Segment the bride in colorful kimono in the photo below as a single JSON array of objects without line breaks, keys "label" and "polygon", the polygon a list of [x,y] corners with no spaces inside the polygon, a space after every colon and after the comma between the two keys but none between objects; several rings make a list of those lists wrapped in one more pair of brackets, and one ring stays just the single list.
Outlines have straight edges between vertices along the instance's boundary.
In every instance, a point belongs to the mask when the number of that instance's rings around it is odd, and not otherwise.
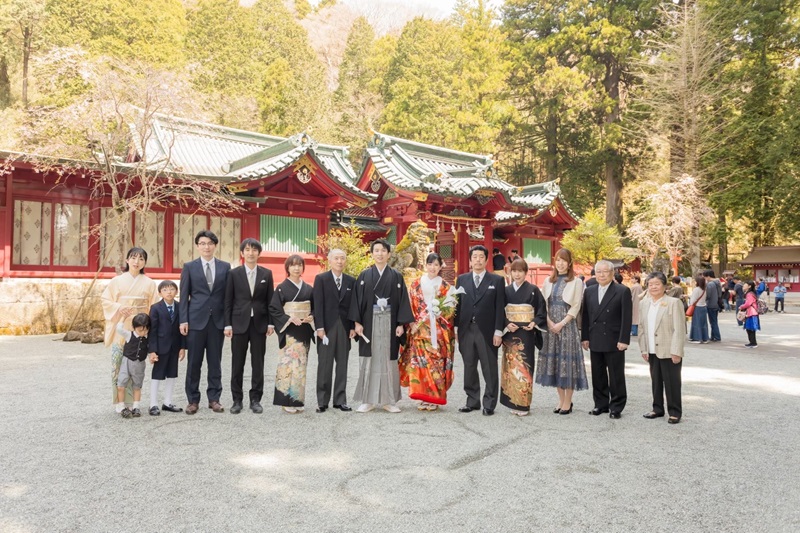
[{"label": "bride in colorful kimono", "polygon": [[[124,339],[116,332],[117,326],[120,322],[127,331],[134,331],[131,322],[133,316],[139,313],[149,313],[150,306],[159,299],[156,283],[143,273],[147,260],[147,253],[143,248],[133,247],[127,252],[126,263],[123,269],[123,273],[113,278],[108,284],[102,294],[101,298],[104,316],[106,321],[104,342],[106,346],[111,348],[112,376],[112,402],[117,404],[117,380],[123,355],[123,349]],[[125,394],[125,405],[133,406],[133,383],[130,379]],[[123,408],[117,405],[117,411],[121,412]]]},{"label": "bride in colorful kimono", "polygon": [[506,286],[506,333],[503,338],[503,353],[501,373],[501,388],[500,403],[510,409],[512,414],[519,416],[529,415],[532,396],[532,387],[534,380],[535,348],[542,348],[542,332],[547,330],[547,312],[544,298],[539,288],[525,280],[529,268],[525,260],[518,258],[511,263],[511,273],[512,283]]},{"label": "bride in colorful kimono", "polygon": [[418,406],[419,410],[435,411],[438,405],[445,405],[447,401],[446,394],[453,382],[453,358],[455,341],[452,318],[455,312],[456,302],[452,286],[438,276],[443,266],[441,257],[433,252],[426,257],[426,273],[412,283],[409,292],[414,321],[410,325],[409,336],[406,344],[401,350],[399,365],[401,387],[409,387],[409,398],[423,402]]},{"label": "bride in colorful kimono", "polygon": [[309,349],[314,336],[313,319],[311,313],[312,287],[301,279],[304,269],[304,260],[298,255],[290,255],[285,262],[285,267],[288,278],[276,287],[269,309],[278,337],[280,350],[277,371],[273,404],[281,406],[288,413],[295,413],[304,411],[307,366]]}]

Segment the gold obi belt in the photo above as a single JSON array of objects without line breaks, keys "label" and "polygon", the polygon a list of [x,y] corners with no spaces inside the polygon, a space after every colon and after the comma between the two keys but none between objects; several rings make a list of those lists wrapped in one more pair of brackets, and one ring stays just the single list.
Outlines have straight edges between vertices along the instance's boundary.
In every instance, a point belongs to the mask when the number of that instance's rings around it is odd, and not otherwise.
[{"label": "gold obi belt", "polygon": [[534,308],[529,304],[507,304],[505,309],[507,321],[520,325],[527,325],[534,321]]},{"label": "gold obi belt", "polygon": [[304,321],[311,313],[311,301],[302,301],[300,302],[286,302],[283,308],[285,314],[292,318],[297,318]]}]

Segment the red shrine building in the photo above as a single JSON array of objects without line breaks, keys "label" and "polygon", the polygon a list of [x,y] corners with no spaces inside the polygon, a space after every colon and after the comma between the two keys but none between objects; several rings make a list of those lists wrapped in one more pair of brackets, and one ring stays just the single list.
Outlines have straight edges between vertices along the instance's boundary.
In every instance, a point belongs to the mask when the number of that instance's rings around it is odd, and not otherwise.
[{"label": "red shrine building", "polygon": [[[143,153],[167,175],[221,181],[244,202],[244,210],[225,216],[202,213],[202,206],[167,207],[132,217],[131,244],[148,250],[147,274],[156,279],[178,278],[184,262],[195,258],[194,236],[202,229],[210,229],[220,238],[216,257],[238,265],[240,243],[246,237],[259,238],[264,248],[260,262],[274,271],[278,282],[285,277],[283,262],[290,253],[298,253],[308,261],[307,275],[316,274],[316,236],[328,233],[331,217],[349,208],[366,208],[377,197],[354,186],[355,173],[347,159],[347,148],[320,144],[305,133],[283,138],[165,116],[154,117],[146,147],[136,147],[136,157]],[[105,235],[93,236],[89,229],[102,224],[109,215],[110,201],[93,198],[86,170],[63,170],[59,167],[42,173],[21,154],[3,153],[0,158],[7,163],[0,184],[0,277],[59,278],[92,278],[99,269],[104,278],[111,278],[122,259],[106,248]],[[106,226],[106,235],[120,229]],[[125,172],[125,163],[118,164],[120,172]]]},{"label": "red shrine building", "polygon": [[[577,225],[577,218],[564,201],[556,181],[517,188],[499,178],[492,158],[409,141],[376,132],[365,152],[360,174],[349,164],[347,147],[322,144],[305,133],[283,138],[158,114],[152,118],[145,146],[133,146],[128,162],[114,163],[121,174],[142,161],[157,166],[165,176],[221,182],[244,203],[242,211],[211,214],[196,205],[166,205],[132,217],[130,228],[116,228],[111,222],[111,198],[93,193],[92,164],[73,161],[55,162],[42,171],[27,154],[0,152],[0,282],[73,280],[110,279],[123,259],[106,238],[119,232],[131,234],[131,244],[148,250],[147,274],[155,279],[178,279],[183,263],[197,256],[193,238],[199,230],[210,229],[220,237],[216,257],[238,265],[240,240],[249,237],[259,239],[263,247],[260,263],[272,269],[277,283],[285,277],[283,262],[293,252],[305,258],[307,280],[318,272],[316,237],[354,221],[370,240],[383,236],[393,243],[400,242],[410,224],[421,219],[435,234],[434,249],[444,257],[448,279],[468,269],[468,247],[477,244],[499,249],[507,258],[515,248],[531,267],[531,280],[541,284],[564,232]],[[8,301],[23,308],[24,298],[6,295],[24,293],[21,286],[0,292],[0,317],[17,313],[8,309]],[[49,289],[55,302],[57,291]],[[105,232],[90,231],[101,226]]]},{"label": "red shrine building", "polygon": [[498,175],[492,158],[414,142],[375,132],[367,148],[357,188],[378,195],[374,208],[378,220],[381,224],[394,227],[399,240],[411,223],[422,219],[435,233],[435,249],[445,261],[444,275],[452,282],[454,275],[469,270],[468,250],[472,245],[482,244],[491,252],[496,247],[508,258],[514,249],[530,264],[532,280],[542,283],[545,270],[549,276],[551,260],[565,231],[573,228],[579,221],[563,200],[557,182],[550,182],[518,187],[503,181]]}]

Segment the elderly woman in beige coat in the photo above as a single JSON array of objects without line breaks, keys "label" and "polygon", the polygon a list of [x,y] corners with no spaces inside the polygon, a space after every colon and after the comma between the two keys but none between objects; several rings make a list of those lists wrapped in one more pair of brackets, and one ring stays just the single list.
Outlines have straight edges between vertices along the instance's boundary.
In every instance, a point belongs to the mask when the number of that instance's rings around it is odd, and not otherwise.
[{"label": "elderly woman in beige coat", "polygon": [[648,420],[665,416],[664,401],[664,394],[666,394],[668,418],[670,425],[679,423],[682,415],[681,394],[681,371],[685,339],[684,312],[681,300],[666,295],[667,283],[665,275],[660,272],[653,272],[647,277],[646,284],[650,298],[645,298],[641,303],[639,319],[639,333],[638,340],[643,360],[649,362],[653,396],[653,410],[643,415]]}]

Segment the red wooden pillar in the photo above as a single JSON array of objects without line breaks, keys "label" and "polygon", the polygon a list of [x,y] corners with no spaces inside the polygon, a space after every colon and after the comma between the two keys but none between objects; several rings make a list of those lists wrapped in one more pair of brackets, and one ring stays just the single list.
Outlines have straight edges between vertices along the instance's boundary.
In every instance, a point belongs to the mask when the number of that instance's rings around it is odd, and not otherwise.
[{"label": "red wooden pillar", "polygon": [[[484,242],[483,245],[487,248],[488,252],[487,260],[491,260],[493,247],[494,247],[493,236],[493,221],[487,221],[483,223]],[[491,271],[490,265],[486,268]]]},{"label": "red wooden pillar", "polygon": [[13,214],[14,206],[12,192],[13,174],[9,173],[4,179],[5,185],[5,191],[4,205],[0,206],[0,216],[3,220],[0,223],[0,277],[6,276],[10,271],[12,252],[12,240]]},{"label": "red wooden pillar", "polygon": [[457,276],[470,270],[469,257],[469,237],[466,225],[460,224],[455,235],[455,253],[456,260],[455,271]]}]

